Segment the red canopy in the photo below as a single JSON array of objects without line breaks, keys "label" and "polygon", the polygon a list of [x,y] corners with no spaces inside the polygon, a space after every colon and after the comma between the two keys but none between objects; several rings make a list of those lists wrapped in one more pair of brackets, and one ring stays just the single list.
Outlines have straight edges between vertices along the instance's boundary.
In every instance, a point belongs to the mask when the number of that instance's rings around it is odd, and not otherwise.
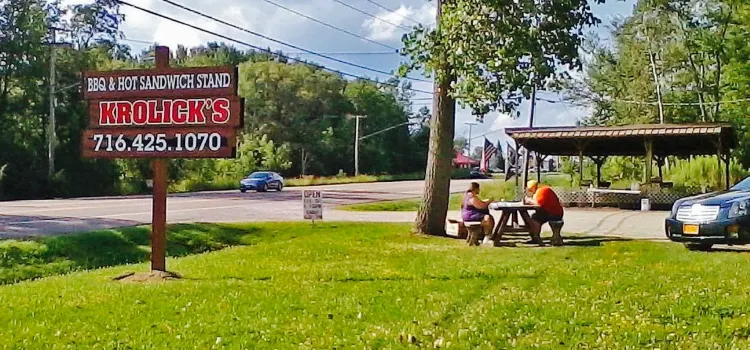
[{"label": "red canopy", "polygon": [[480,161],[472,159],[471,158],[464,155],[459,152],[456,152],[455,159],[454,157],[453,162],[454,166],[466,166],[479,165]]}]

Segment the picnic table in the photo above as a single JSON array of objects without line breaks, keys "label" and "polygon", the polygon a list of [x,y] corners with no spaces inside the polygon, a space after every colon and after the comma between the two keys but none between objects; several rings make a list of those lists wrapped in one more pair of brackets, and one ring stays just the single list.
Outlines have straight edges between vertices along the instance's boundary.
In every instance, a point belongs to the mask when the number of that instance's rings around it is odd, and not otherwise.
[{"label": "picnic table", "polygon": [[[504,233],[528,233],[531,235],[529,224],[531,220],[531,216],[529,214],[529,210],[537,210],[538,206],[525,204],[521,202],[497,202],[490,204],[489,209],[502,212],[491,237],[495,245],[499,245]],[[543,245],[540,235],[530,237],[533,242]],[[518,220],[519,215],[523,221],[523,225],[519,225]]]}]

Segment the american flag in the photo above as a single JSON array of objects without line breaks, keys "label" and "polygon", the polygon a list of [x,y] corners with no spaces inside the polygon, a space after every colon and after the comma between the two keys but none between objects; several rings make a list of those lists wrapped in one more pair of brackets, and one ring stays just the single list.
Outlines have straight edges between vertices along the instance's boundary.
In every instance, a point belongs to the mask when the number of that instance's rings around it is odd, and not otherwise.
[{"label": "american flag", "polygon": [[484,140],[484,144],[481,162],[480,170],[484,172],[488,172],[489,160],[493,155],[497,154],[498,150],[490,141],[485,138]]}]

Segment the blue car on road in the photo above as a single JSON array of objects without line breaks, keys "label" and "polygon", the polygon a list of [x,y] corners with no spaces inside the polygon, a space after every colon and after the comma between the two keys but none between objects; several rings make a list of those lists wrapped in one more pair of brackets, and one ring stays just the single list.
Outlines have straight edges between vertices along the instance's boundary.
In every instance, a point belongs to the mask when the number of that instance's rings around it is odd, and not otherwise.
[{"label": "blue car on road", "polygon": [[670,216],[665,221],[665,229],[667,237],[672,241],[684,243],[689,250],[708,250],[715,244],[733,244],[742,245],[750,243],[750,176],[728,190],[704,194],[680,199],[674,203]]},{"label": "blue car on road", "polygon": [[282,190],[284,186],[284,179],[278,173],[272,172],[255,172],[240,181],[240,191],[244,193],[249,190],[254,190],[258,192],[265,192],[270,189],[274,189],[278,191]]}]

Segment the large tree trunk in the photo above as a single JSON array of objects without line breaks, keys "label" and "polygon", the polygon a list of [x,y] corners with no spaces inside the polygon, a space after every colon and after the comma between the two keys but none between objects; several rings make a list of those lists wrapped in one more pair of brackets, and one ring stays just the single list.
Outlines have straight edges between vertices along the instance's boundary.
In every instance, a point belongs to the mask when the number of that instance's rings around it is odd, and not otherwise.
[{"label": "large tree trunk", "polygon": [[434,115],[430,122],[430,141],[424,191],[420,208],[416,220],[414,229],[416,233],[435,235],[445,235],[445,225],[448,208],[450,192],[450,184],[452,172],[453,142],[455,131],[455,100],[447,94],[454,76],[444,77],[442,82],[436,86],[434,107]]},{"label": "large tree trunk", "polygon": [[[455,130],[455,101],[449,94],[449,90],[456,77],[445,57],[441,57],[441,70],[443,74],[439,74],[436,83],[433,101],[433,116],[430,122],[430,141],[424,189],[421,205],[415,222],[414,233],[444,236],[450,192],[450,183],[452,172],[452,165]],[[437,0],[436,23],[437,30],[440,31],[440,24],[443,0]]]}]

